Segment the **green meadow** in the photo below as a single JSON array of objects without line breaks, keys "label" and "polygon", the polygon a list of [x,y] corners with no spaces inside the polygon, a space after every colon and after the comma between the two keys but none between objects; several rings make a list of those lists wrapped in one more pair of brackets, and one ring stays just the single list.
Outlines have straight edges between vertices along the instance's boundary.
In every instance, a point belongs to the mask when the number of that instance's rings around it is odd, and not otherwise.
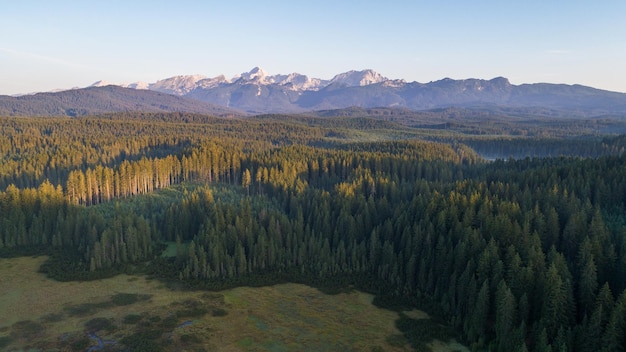
[{"label": "green meadow", "polygon": [[118,351],[126,347],[136,351],[402,351],[420,350],[449,351],[467,350],[443,333],[442,339],[429,337],[429,341],[416,341],[403,327],[403,322],[412,321],[426,331],[437,331],[437,324],[421,311],[394,311],[375,307],[372,295],[353,290],[330,295],[308,286],[299,284],[283,284],[258,288],[242,287],[216,292],[171,290],[160,282],[143,276],[120,275],[106,279],[82,282],[57,282],[46,277],[37,270],[47,257],[0,258],[0,349],[10,351]]}]

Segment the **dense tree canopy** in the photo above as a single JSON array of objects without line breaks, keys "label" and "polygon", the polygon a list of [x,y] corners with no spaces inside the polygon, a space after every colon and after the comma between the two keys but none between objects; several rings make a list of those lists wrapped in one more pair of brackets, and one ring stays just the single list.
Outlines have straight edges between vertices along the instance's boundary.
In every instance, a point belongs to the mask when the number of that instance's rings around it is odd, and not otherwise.
[{"label": "dense tree canopy", "polygon": [[[267,117],[246,121],[195,116],[137,114],[78,119],[1,118],[0,151],[0,254],[45,253],[52,257],[42,270],[58,280],[90,279],[111,275],[148,260],[153,274],[194,287],[217,288],[228,285],[272,283],[281,280],[308,282],[332,281],[350,283],[362,289],[408,301],[443,316],[474,349],[545,351],[619,351],[625,349],[626,309],[626,154],[619,154],[623,137],[598,141],[598,154],[614,154],[593,158],[566,157],[507,159],[485,162],[468,145],[503,145],[502,140],[461,143],[462,137],[443,143],[411,139],[359,142],[338,137],[356,134],[364,128],[389,128],[361,119],[335,121],[303,124]],[[160,255],[165,245],[176,246],[176,255],[167,257]]]}]

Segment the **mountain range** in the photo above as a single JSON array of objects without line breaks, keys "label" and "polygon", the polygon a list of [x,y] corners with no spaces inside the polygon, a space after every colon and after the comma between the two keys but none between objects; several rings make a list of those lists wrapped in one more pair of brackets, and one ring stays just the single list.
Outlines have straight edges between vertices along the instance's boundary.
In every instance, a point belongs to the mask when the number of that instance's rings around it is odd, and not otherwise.
[{"label": "mountain range", "polygon": [[220,116],[241,114],[286,113],[298,113],[354,107],[367,108],[379,107],[405,109],[417,111],[447,108],[502,108],[558,111],[558,115],[565,115],[583,117],[609,115],[626,115],[626,94],[607,91],[579,85],[571,85],[542,83],[513,85],[506,78],[453,80],[448,78],[427,83],[410,82],[400,79],[389,79],[372,70],[350,71],[339,74],[329,80],[313,78],[298,73],[270,75],[258,66],[251,70],[229,79],[222,75],[211,78],[200,75],[176,76],[150,83],[137,83],[114,85],[101,81],[86,88],[53,93],[42,93],[18,97],[0,96],[0,114],[7,115],[34,114],[80,115],[112,111],[140,110],[145,111],[177,111],[212,114]]}]

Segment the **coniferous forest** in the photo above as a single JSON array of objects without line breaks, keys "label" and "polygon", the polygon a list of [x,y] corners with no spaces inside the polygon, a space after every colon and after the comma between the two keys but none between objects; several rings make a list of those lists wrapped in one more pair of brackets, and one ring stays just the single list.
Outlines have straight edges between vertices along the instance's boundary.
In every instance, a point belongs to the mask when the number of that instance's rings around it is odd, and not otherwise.
[{"label": "coniferous forest", "polygon": [[[446,320],[472,350],[515,351],[623,351],[626,347],[626,138],[618,135],[572,136],[572,130],[552,130],[549,136],[513,136],[505,130],[481,134],[408,126],[369,118],[337,118],[266,116],[237,119],[178,113],[164,114],[121,113],[77,118],[0,117],[0,257],[45,254],[50,257],[40,270],[58,281],[87,280],[140,271],[189,288],[214,289],[244,285],[266,285],[281,282],[300,282],[313,285],[350,286],[424,309]],[[550,157],[523,157],[526,150],[545,151]],[[167,248],[175,248],[172,255],[163,255]]]}]

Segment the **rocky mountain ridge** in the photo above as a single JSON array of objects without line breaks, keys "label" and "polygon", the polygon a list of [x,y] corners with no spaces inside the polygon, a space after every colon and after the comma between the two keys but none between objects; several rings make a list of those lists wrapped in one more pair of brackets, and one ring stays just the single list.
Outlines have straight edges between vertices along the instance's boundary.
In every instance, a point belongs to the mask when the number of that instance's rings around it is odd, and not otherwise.
[{"label": "rocky mountain ridge", "polygon": [[396,107],[414,110],[424,110],[451,107],[495,106],[520,108],[535,107],[573,111],[586,116],[619,113],[626,113],[626,94],[606,91],[579,85],[549,84],[545,83],[514,85],[505,78],[456,80],[448,78],[427,83],[409,82],[402,79],[390,79],[370,69],[340,73],[329,80],[319,79],[296,73],[271,75],[258,66],[251,70],[229,79],[222,75],[211,79],[198,75],[172,77],[147,85],[148,89],[203,101],[208,103],[241,110],[254,114],[261,113],[289,113],[344,108],[354,106],[365,108],[378,107]]},{"label": "rocky mountain ridge", "polygon": [[[417,111],[446,108],[505,108],[558,111],[557,116],[591,117],[609,115],[626,116],[626,94],[601,90],[586,86],[542,83],[514,85],[505,78],[456,80],[448,78],[426,83],[410,82],[400,79],[390,79],[372,70],[350,71],[338,74],[328,81],[296,73],[271,75],[258,66],[249,71],[228,79],[223,75],[211,78],[201,75],[174,76],[152,83],[139,82],[117,86],[127,90],[115,91],[114,98],[119,102],[122,95],[130,95],[129,100],[116,107],[125,111],[132,108],[154,110],[160,107],[159,101],[168,100],[167,109],[198,112],[207,111],[207,107],[219,107],[225,111],[232,109],[249,114],[282,113],[301,113],[311,111],[342,109],[353,107],[366,108],[397,108]],[[21,104],[42,104],[41,97],[52,97],[35,94],[38,99],[0,97],[0,112],[15,114],[19,111],[38,111],[27,107],[14,107]],[[107,104],[98,103],[93,110],[86,104],[83,111],[101,111]],[[88,89],[111,87],[108,82],[99,81]],[[166,95],[133,94],[132,91],[157,93]],[[54,107],[54,112],[75,109],[64,107]],[[69,94],[65,92],[44,94],[56,94],[60,97]],[[177,102],[170,101],[171,96],[179,98]],[[102,99],[114,99],[101,94]],[[75,100],[79,95],[72,93]],[[82,91],[78,89],[66,92]]]}]

